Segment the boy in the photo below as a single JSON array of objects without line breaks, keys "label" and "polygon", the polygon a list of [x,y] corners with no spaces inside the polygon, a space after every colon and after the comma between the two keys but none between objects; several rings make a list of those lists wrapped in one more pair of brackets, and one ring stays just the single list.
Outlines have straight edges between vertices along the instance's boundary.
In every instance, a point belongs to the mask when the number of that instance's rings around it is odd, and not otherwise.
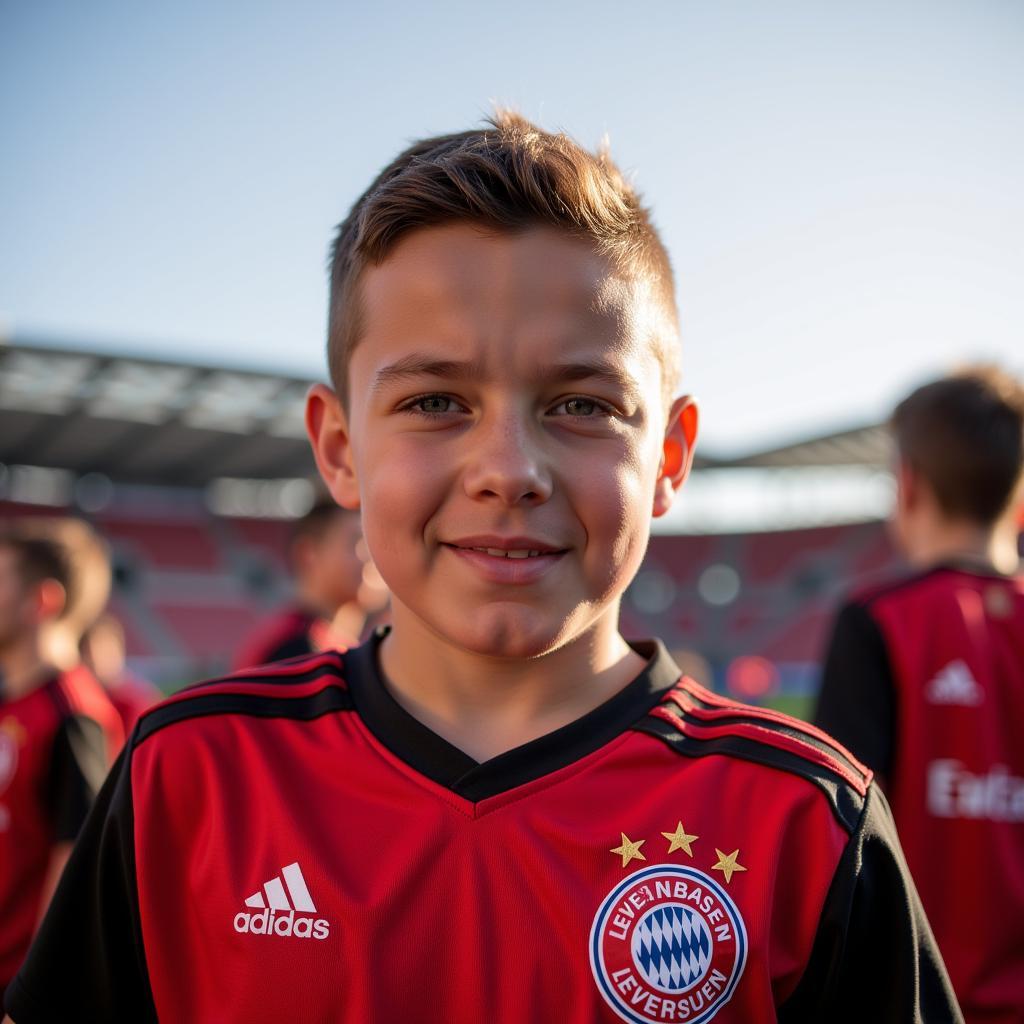
[{"label": "boy", "polygon": [[83,634],[79,647],[83,663],[103,687],[107,697],[117,712],[125,735],[129,735],[142,714],[161,699],[162,693],[154,684],[130,671],[126,664],[126,643],[124,629],[121,623],[113,614],[105,612]]},{"label": "boy", "polygon": [[1024,471],[1024,386],[1006,373],[983,366],[921,386],[898,406],[891,421],[898,451],[897,499],[893,521],[895,538],[914,570],[909,576],[858,593],[838,614],[825,668],[816,722],[840,738],[884,780],[910,865],[967,1020],[995,1024],[1024,1022],[1024,687],[1024,580],[1019,567],[1017,514]]},{"label": "boy", "polygon": [[296,599],[293,606],[280,611],[270,620],[261,624],[235,656],[234,667],[238,669],[261,665],[333,647],[345,648],[356,645],[364,629],[368,612],[380,609],[382,595],[366,585],[365,578],[367,567],[359,514],[325,500],[318,503],[294,524],[288,546],[288,561],[295,581]]},{"label": "boy", "polygon": [[0,992],[6,987],[18,969],[71,850],[72,843],[122,741],[119,720],[96,680],[82,667],[58,669],[53,633],[74,620],[83,594],[66,551],[58,541],[37,529],[0,531]]},{"label": "boy", "polygon": [[[361,508],[368,547],[393,595],[393,628],[347,654],[327,653],[197,688],[145,716],[83,842],[54,912],[7,1005],[18,1024],[64,1015],[139,1020],[517,1022],[860,1020],[955,1020],[958,1016],[881,801],[864,770],[821,734],[786,719],[723,701],[680,677],[658,642],[628,645],[617,632],[618,601],[644,555],[651,514],[664,514],[689,470],[698,421],[692,399],[671,397],[676,381],[677,322],[668,259],[638,199],[609,160],[506,114],[485,129],[416,143],[382,172],[340,227],[333,254],[329,352],[334,391],[318,385],[309,394],[306,419],[320,471],[338,504]],[[65,937],[74,928],[96,936],[69,979]],[[61,991],[47,988],[60,964]]]}]

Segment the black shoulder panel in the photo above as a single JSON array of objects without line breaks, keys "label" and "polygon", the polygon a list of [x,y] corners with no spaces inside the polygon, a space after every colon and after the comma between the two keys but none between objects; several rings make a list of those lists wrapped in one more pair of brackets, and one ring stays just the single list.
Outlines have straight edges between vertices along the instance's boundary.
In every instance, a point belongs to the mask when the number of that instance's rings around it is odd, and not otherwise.
[{"label": "black shoulder panel", "polygon": [[823,791],[838,822],[852,835],[862,814],[872,774],[840,745],[815,727],[781,714],[728,701],[685,680],[656,708],[633,728],[657,737],[682,756],[693,758],[714,755],[728,756],[774,768],[803,778]]},{"label": "black shoulder panel", "polygon": [[[344,656],[336,651],[326,651],[235,673],[229,676],[200,683],[187,688],[144,714],[137,725],[133,743],[137,745],[158,731],[170,725],[192,718],[229,714],[271,718],[290,718],[307,721],[333,712],[353,710],[353,703],[344,679]],[[309,693],[309,684],[322,683],[321,687]],[[306,692],[292,692],[303,686]]]},{"label": "black shoulder panel", "polygon": [[198,693],[155,708],[144,716],[137,726],[133,745],[137,746],[159,730],[187,719],[215,715],[229,714],[269,718],[288,718],[306,721],[334,712],[353,710],[353,705],[348,691],[329,682],[324,688],[304,696],[286,696],[230,692]]}]

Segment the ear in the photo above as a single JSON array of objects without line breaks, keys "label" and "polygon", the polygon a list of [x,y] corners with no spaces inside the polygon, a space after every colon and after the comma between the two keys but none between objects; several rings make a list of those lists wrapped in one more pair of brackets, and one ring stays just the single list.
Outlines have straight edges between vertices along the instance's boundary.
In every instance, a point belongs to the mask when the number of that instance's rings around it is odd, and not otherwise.
[{"label": "ear", "polygon": [[358,509],[360,504],[358,483],[346,414],[335,392],[324,384],[314,384],[306,395],[305,424],[318,470],[331,495],[338,504],[347,509]]},{"label": "ear", "polygon": [[896,508],[899,512],[908,512],[914,509],[921,503],[921,477],[909,462],[901,457],[897,463],[896,472],[897,485]]},{"label": "ear", "polygon": [[47,578],[36,584],[33,605],[33,610],[36,621],[40,623],[56,620],[64,612],[67,600],[67,594],[63,585],[55,579]]},{"label": "ear", "polygon": [[662,455],[654,493],[653,514],[657,518],[669,511],[676,493],[680,489],[691,469],[698,430],[699,417],[697,404],[691,396],[683,396],[673,400],[664,437]]}]

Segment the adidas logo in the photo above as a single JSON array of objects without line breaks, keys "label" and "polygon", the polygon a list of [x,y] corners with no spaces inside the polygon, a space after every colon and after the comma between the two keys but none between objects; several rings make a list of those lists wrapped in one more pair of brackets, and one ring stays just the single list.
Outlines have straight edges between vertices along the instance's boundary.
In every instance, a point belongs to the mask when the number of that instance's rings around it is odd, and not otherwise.
[{"label": "adidas logo", "polygon": [[305,915],[315,915],[317,911],[297,861],[282,868],[280,874],[264,883],[263,888],[245,899],[245,905],[258,912],[240,912],[234,916],[234,929],[240,933],[289,937],[324,939],[328,938],[330,927],[328,920]]},{"label": "adidas logo", "polygon": [[982,702],[983,692],[971,673],[969,668],[963,660],[958,659],[946,665],[927,685],[925,691],[926,699],[932,704],[976,706]]}]

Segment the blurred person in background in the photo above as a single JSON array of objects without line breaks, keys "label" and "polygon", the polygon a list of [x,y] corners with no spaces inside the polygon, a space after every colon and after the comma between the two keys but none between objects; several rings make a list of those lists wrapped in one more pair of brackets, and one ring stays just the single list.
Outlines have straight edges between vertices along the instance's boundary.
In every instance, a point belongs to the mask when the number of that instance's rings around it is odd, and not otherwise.
[{"label": "blurred person in background", "polygon": [[80,643],[82,661],[104,687],[108,697],[120,716],[125,736],[129,735],[140,715],[163,697],[160,690],[150,682],[130,671],[126,665],[126,646],[123,626],[115,616],[106,611],[87,629]]},{"label": "blurred person in background", "polygon": [[294,603],[258,626],[233,660],[236,669],[256,666],[332,648],[344,650],[359,643],[370,616],[384,608],[387,597],[386,590],[369,558],[363,539],[359,512],[342,508],[325,498],[294,524],[288,547],[288,562],[294,581],[296,593]]},{"label": "blurred person in background", "polygon": [[906,855],[968,1023],[1005,1024],[1024,1022],[1024,586],[1018,551],[1019,512],[1024,474],[1024,383],[993,367],[978,367],[924,385],[899,404],[891,421],[897,450],[897,498],[892,524],[894,537],[912,570],[902,578],[858,592],[838,613],[826,659],[816,721],[878,773],[888,792]]},{"label": "blurred person in background", "polygon": [[104,560],[101,545],[84,524],[56,521],[8,526],[0,531],[0,992],[7,986],[18,968],[57,883],[77,833],[123,739],[119,717],[97,681],[86,668],[75,664],[79,630],[105,599],[110,582],[102,579]]}]

